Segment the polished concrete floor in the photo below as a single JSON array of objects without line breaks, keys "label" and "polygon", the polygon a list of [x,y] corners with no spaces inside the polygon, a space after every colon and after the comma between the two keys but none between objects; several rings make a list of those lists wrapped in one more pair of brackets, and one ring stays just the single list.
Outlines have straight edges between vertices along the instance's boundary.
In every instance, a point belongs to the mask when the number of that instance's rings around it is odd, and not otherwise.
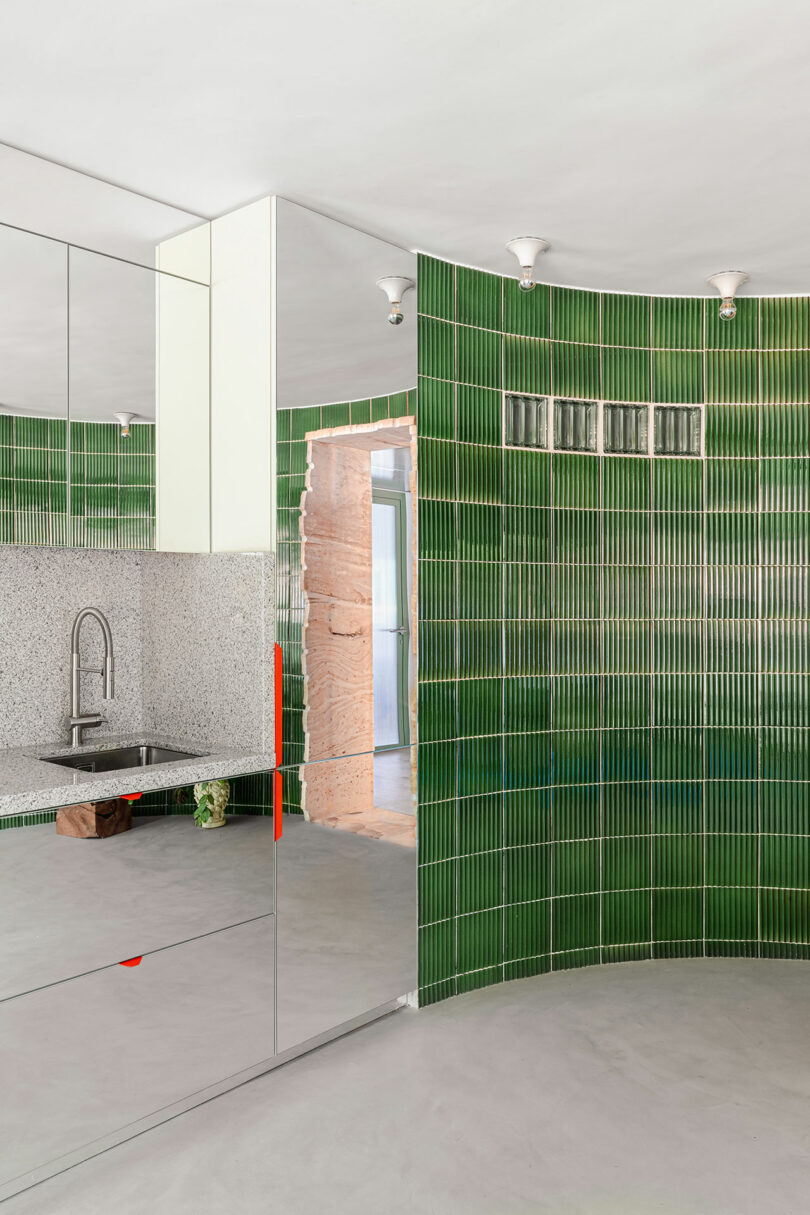
[{"label": "polished concrete floor", "polygon": [[422,1011],[401,1011],[8,1201],[8,1215],[241,1215],[463,1215],[799,1215],[810,1208],[810,969],[801,962],[713,960],[643,963],[566,972],[483,990]]}]

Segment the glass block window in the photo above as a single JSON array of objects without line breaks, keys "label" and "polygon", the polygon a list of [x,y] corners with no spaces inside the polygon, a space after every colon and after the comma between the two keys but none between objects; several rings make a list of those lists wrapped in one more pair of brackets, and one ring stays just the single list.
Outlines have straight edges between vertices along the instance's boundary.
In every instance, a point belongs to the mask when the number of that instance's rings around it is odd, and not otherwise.
[{"label": "glass block window", "polygon": [[567,400],[554,400],[554,446],[556,450],[562,450],[586,452],[596,452],[597,448],[597,403]]},{"label": "glass block window", "polygon": [[606,404],[604,407],[603,442],[605,452],[628,454],[646,454],[648,450],[648,419],[649,411],[647,406],[639,406]]},{"label": "glass block window", "polygon": [[547,448],[547,398],[541,397],[511,395],[505,397],[505,442],[507,446],[534,448]]},{"label": "glass block window", "polygon": [[700,457],[701,448],[701,411],[699,407],[684,407],[654,406],[654,454]]}]

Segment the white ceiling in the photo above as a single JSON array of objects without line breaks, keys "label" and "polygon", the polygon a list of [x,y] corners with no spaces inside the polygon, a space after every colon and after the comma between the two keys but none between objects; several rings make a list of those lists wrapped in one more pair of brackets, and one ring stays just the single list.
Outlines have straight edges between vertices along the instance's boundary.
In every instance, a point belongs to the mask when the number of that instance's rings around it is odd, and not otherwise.
[{"label": "white ceiling", "polygon": [[31,0],[4,10],[0,62],[0,138],[208,217],[275,191],[400,244],[507,273],[513,269],[502,243],[515,234],[538,234],[553,242],[541,272],[550,281],[626,290],[704,294],[706,275],[727,267],[747,269],[754,293],[810,290],[805,210],[810,174],[808,147],[810,7],[805,0],[682,0],[665,6],[644,0],[436,0],[269,3],[263,0],[143,0],[130,6],[87,0],[78,8],[52,0]]}]

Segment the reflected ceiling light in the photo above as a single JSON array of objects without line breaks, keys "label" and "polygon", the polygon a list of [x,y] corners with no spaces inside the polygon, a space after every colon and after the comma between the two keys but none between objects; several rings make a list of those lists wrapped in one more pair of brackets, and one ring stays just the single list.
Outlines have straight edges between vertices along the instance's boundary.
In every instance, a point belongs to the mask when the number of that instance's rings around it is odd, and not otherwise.
[{"label": "reflected ceiling light", "polygon": [[712,275],[706,281],[718,290],[721,297],[720,316],[724,319],[734,319],[737,311],[734,298],[739,287],[748,280],[749,276],[745,271],[726,271]]},{"label": "reflected ceiling light", "polygon": [[136,415],[131,412],[115,412],[113,415],[119,423],[121,428],[120,432],[122,439],[130,436],[130,424],[132,420]]},{"label": "reflected ceiling light", "polygon": [[533,289],[534,283],[533,273],[536,260],[540,254],[550,249],[550,242],[542,238],[532,237],[520,237],[511,239],[506,245],[506,249],[513,253],[521,268],[519,283],[520,290],[529,291]]},{"label": "reflected ceiling light", "polygon": [[391,325],[400,325],[404,319],[401,309],[401,303],[404,293],[415,286],[415,281],[407,277],[393,276],[387,276],[378,279],[376,285],[385,293],[390,305],[390,310],[387,320]]}]

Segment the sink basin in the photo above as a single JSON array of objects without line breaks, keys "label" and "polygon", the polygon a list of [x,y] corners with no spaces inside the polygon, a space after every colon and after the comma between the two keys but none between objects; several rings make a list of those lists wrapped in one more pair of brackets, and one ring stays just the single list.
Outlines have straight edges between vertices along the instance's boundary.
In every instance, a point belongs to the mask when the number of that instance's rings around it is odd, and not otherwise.
[{"label": "sink basin", "polygon": [[145,744],[123,748],[102,750],[72,755],[68,754],[50,757],[42,757],[44,761],[78,770],[93,772],[103,772],[142,767],[199,757],[193,754]]}]

